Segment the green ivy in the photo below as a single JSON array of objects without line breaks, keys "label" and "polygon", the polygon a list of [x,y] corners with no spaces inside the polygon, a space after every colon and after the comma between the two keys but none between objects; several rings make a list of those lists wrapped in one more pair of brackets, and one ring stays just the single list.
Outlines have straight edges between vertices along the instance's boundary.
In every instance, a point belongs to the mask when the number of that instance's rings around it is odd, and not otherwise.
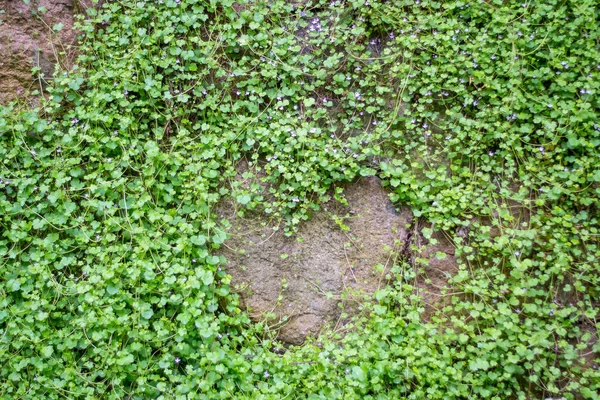
[{"label": "green ivy", "polygon": [[[15,104],[0,108],[0,399],[191,399],[195,398],[418,399],[598,398],[599,238],[600,52],[599,3],[595,0],[500,1],[360,0],[306,1],[124,0],[93,9],[79,21],[80,59],[71,71],[57,72],[47,97],[33,110]],[[283,222],[288,235],[332,197],[342,201],[339,188],[361,176],[381,177],[394,202],[409,205],[417,217],[446,232],[454,241],[461,268],[452,279],[448,305],[425,323],[413,266],[405,259],[393,268],[391,284],[368,299],[343,332],[325,331],[321,337],[282,351],[265,325],[251,323],[229,286],[231,278],[221,268],[225,260],[215,254],[227,238],[228,222],[215,213],[222,199],[235,199],[241,214],[253,210]]]}]

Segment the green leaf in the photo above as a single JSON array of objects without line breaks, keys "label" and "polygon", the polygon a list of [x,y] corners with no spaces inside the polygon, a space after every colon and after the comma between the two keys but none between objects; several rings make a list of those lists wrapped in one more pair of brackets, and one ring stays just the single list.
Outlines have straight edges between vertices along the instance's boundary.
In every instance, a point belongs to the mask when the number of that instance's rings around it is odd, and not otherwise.
[{"label": "green leaf", "polygon": [[308,108],[313,106],[315,103],[315,99],[310,97],[303,99],[304,106]]},{"label": "green leaf", "polygon": [[110,295],[114,295],[119,292],[121,286],[110,283],[109,283],[106,288],[107,293]]},{"label": "green leaf", "polygon": [[238,195],[236,199],[238,203],[244,205],[248,204],[251,200],[251,199],[250,195],[246,194],[242,194],[244,195]]}]

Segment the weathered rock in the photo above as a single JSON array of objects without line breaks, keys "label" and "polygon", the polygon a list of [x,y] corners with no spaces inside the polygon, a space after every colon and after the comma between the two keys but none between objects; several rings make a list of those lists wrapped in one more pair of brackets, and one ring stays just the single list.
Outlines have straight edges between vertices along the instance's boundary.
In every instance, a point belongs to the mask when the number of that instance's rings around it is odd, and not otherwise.
[{"label": "weathered rock", "polygon": [[[231,237],[222,253],[228,260],[227,270],[232,276],[232,283],[244,288],[241,292],[242,299],[254,320],[264,318],[265,313],[273,313],[277,320],[282,320],[279,338],[285,342],[299,344],[309,335],[317,333],[324,324],[335,322],[340,315],[340,296],[344,290],[350,288],[372,293],[385,283],[382,275],[391,267],[394,252],[400,252],[409,239],[412,214],[408,209],[395,210],[387,195],[376,178],[368,178],[353,184],[345,191],[349,206],[331,202],[301,225],[298,234],[291,238],[285,237],[281,231],[274,231],[272,225],[261,226],[261,215],[248,219],[238,219],[229,207],[223,207],[222,211],[232,224]],[[349,230],[342,229],[333,219],[332,215],[347,216],[342,222]],[[383,266],[381,271],[375,274],[375,265]]]},{"label": "weathered rock", "polygon": [[[33,0],[26,5],[24,1],[12,0],[0,0],[0,10],[5,10],[0,16],[0,81],[0,104],[4,104],[35,89],[39,89],[45,85],[45,81],[32,75],[31,71],[34,66],[39,66],[46,80],[51,78],[54,71],[54,67],[57,62],[61,62],[63,68],[68,69],[71,65],[76,35],[73,29],[74,14],[85,7],[84,3],[77,0]],[[58,32],[54,31],[52,27],[62,23],[62,29]],[[40,8],[46,10],[41,13]]]}]

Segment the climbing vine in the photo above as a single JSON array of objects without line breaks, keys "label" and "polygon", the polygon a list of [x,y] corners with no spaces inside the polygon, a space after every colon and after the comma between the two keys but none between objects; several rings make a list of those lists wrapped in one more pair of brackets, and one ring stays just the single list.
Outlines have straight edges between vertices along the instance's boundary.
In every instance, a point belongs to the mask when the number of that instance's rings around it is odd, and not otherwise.
[{"label": "climbing vine", "polygon": [[[35,110],[13,104],[0,109],[0,397],[8,399],[289,398],[329,399],[422,398],[598,398],[599,223],[600,161],[598,2],[594,0],[506,1],[355,0],[305,1],[123,0],[92,9],[79,21],[79,59],[73,70],[57,72],[45,98]],[[413,289],[421,267],[404,260],[394,266],[392,283],[369,298],[344,332],[329,331],[303,345],[279,351],[274,333],[261,324],[253,324],[240,306],[217,251],[226,241],[228,223],[214,213],[219,201],[233,199],[241,212],[255,211],[284,222],[287,235],[331,198],[343,201],[343,183],[375,174],[389,190],[392,201],[410,206],[416,216],[452,237],[462,266],[451,281],[448,305],[424,323],[422,302]]]}]

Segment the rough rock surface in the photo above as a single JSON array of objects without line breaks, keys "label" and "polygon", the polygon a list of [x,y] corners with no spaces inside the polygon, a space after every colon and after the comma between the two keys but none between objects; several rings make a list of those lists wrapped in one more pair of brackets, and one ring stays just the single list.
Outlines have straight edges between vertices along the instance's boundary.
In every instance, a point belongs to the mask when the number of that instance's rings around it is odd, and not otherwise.
[{"label": "rough rock surface", "polygon": [[[221,213],[232,223],[231,238],[222,252],[228,261],[227,270],[232,276],[233,285],[238,287],[245,306],[256,321],[266,318],[265,313],[271,313],[272,323],[280,327],[279,340],[294,344],[301,343],[308,335],[315,334],[327,323],[335,324],[341,315],[340,300],[346,288],[371,293],[386,284],[384,276],[398,256],[403,256],[408,249],[412,234],[413,215],[408,208],[395,209],[377,178],[367,178],[350,185],[345,191],[348,207],[331,202],[301,225],[297,235],[289,238],[269,224],[261,224],[261,215],[242,218],[236,217],[232,207],[223,207]],[[445,271],[456,269],[451,242],[430,246],[420,241],[415,245],[423,251],[420,257],[431,258],[431,265],[425,268],[434,279],[417,283],[423,292],[425,302],[433,302],[449,276]],[[439,261],[434,255],[440,251],[448,253],[447,260]],[[332,215],[343,217],[344,228],[336,223]]]},{"label": "rough rock surface", "polygon": [[[52,77],[56,63],[60,62],[63,68],[68,69],[71,65],[76,36],[73,29],[74,14],[81,11],[86,5],[78,0],[32,0],[27,4],[21,0],[0,0],[0,10],[4,11],[0,16],[0,104],[4,104],[35,89],[40,90],[40,85],[45,85],[45,80],[32,76],[31,70],[35,66],[39,66],[47,81]],[[58,32],[54,31],[52,27],[62,23],[62,29]]]}]

